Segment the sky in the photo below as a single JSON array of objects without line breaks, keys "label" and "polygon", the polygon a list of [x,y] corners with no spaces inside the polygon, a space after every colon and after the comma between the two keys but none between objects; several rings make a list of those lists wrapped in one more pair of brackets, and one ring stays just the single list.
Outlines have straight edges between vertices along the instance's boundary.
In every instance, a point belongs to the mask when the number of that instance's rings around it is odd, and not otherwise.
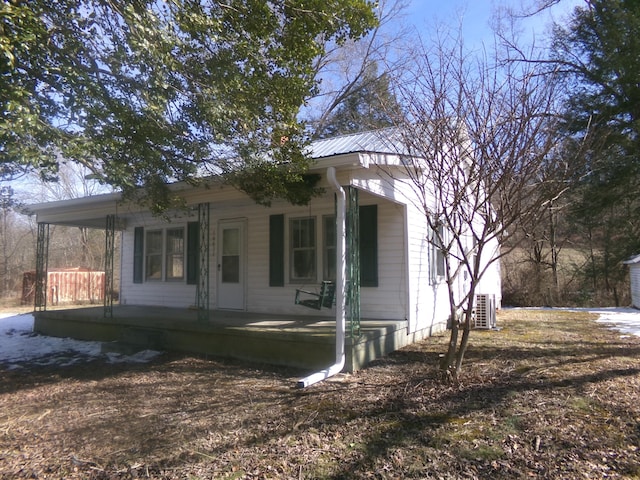
[{"label": "sky", "polygon": [[[493,35],[490,25],[492,15],[496,8],[504,6],[521,11],[542,0],[405,0],[408,4],[404,14],[404,21],[415,28],[418,33],[428,38],[430,29],[437,25],[447,25],[456,30],[462,21],[462,31],[465,45],[473,50],[481,48],[483,44],[489,47],[493,42]],[[535,37],[537,44],[541,43],[552,20],[561,21],[576,6],[585,4],[587,0],[558,0],[558,5],[528,20],[523,26],[523,32],[524,38],[529,38],[529,45]],[[23,181],[11,183],[16,192],[16,199],[29,203],[45,201],[47,193],[43,190],[40,194],[34,194],[40,187]],[[387,0],[391,2],[396,0]]]},{"label": "sky", "polygon": [[[492,14],[496,8],[503,6],[520,11],[528,10],[532,4],[538,4],[540,0],[410,0],[407,10],[407,20],[420,31],[442,22],[446,25],[456,27],[462,22],[462,27],[465,44],[472,45],[488,44],[492,43],[493,36],[490,26]],[[560,22],[578,5],[584,5],[587,0],[559,0],[558,4],[550,9],[525,22],[523,26],[523,34],[533,36],[539,39],[543,37],[549,24],[554,20]]]},{"label": "sky", "polygon": [[[0,370],[19,370],[27,368],[32,365],[45,366],[58,366],[62,367],[98,359],[111,363],[139,363],[148,362],[162,353],[148,350],[131,355],[125,355],[113,353],[102,353],[101,342],[75,340],[67,338],[59,338],[40,335],[33,332],[33,314],[12,314],[0,314]],[[598,321],[604,323],[621,332],[622,337],[630,335],[640,336],[640,310],[629,308],[605,308],[587,311],[600,315]]]}]

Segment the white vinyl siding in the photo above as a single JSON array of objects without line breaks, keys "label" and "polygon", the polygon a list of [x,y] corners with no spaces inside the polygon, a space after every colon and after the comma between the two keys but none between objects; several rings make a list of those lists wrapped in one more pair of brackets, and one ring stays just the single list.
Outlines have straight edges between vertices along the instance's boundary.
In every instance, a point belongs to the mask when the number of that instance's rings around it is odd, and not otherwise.
[{"label": "white vinyl siding", "polygon": [[[182,255],[182,266],[183,272],[181,278],[167,278],[168,281],[161,281],[162,276],[158,279],[147,279],[147,267],[146,244],[143,270],[145,270],[144,281],[140,283],[133,283],[135,227],[144,227],[143,242],[147,244],[147,236],[149,232],[159,232],[163,235],[166,230],[177,230],[183,231],[183,240],[187,222],[195,220],[195,216],[185,216],[183,224],[176,221],[173,226],[149,214],[137,214],[127,219],[131,227],[123,231],[120,269],[121,286],[120,299],[121,303],[133,305],[148,305],[187,308],[195,304],[195,285],[187,285],[184,275],[184,265],[185,251]],[[160,263],[167,263],[168,251],[164,250],[160,252]],[[172,266],[174,274],[178,274],[180,267],[180,261],[176,259]]]},{"label": "white vinyl siding", "polygon": [[[247,218],[247,256],[248,267],[247,290],[247,310],[257,312],[324,316],[333,315],[334,309],[315,311],[294,304],[295,289],[301,284],[291,281],[288,274],[291,268],[289,255],[290,247],[289,223],[291,219],[312,217],[316,219],[316,260],[318,266],[324,266],[331,251],[324,248],[323,228],[317,228],[324,223],[324,218],[333,217],[335,209],[333,195],[328,194],[324,197],[314,199],[309,207],[298,207],[276,201],[269,211],[251,204],[224,209],[220,216],[210,215],[210,306],[215,309],[217,304],[216,271],[218,260],[215,253],[215,226],[221,220],[227,218]],[[408,318],[406,269],[407,255],[404,237],[404,207],[395,203],[385,201],[360,192],[360,205],[378,204],[378,261],[379,287],[361,287],[361,318],[401,320]],[[168,225],[150,216],[131,220],[131,227],[125,231],[123,236],[122,287],[122,298],[125,303],[144,305],[163,305],[185,308],[195,304],[195,285],[187,285],[183,282],[146,282],[142,284],[133,284],[134,226],[144,226],[146,230],[160,230]],[[286,278],[284,287],[269,287],[269,278],[269,218],[269,214],[285,214],[285,261]],[[309,288],[317,288],[324,272],[317,271],[317,279],[304,284]],[[194,221],[195,217],[184,218],[184,223]]]},{"label": "white vinyl siding", "polygon": [[637,308],[640,308],[640,264],[636,263],[629,266],[630,270],[630,279],[631,291],[632,305]]},{"label": "white vinyl siding", "polygon": [[[257,206],[249,199],[227,202],[225,198],[210,190],[200,201],[211,201],[209,260],[210,289],[209,296],[211,309],[217,308],[216,270],[219,262],[216,233],[220,221],[241,218],[247,221],[247,266],[246,309],[250,312],[278,313],[294,315],[327,317],[336,314],[334,309],[313,310],[294,304],[295,290],[301,284],[291,281],[291,253],[290,223],[291,219],[315,218],[316,278],[304,283],[307,289],[319,288],[319,284],[326,274],[326,266],[331,262],[332,250],[325,241],[325,225],[335,214],[334,194],[328,189],[324,195],[313,199],[307,207],[294,206],[282,201],[274,201],[270,209]],[[435,331],[445,327],[448,314],[446,285],[442,283],[434,285],[432,281],[430,232],[422,212],[411,204],[399,190],[387,192],[374,182],[362,182],[359,194],[360,206],[377,205],[378,287],[361,287],[361,319],[407,320],[409,333],[424,329]],[[177,214],[182,216],[168,224],[150,215],[133,215],[127,218],[128,229],[123,233],[122,282],[122,297],[123,303],[145,305],[162,305],[185,308],[195,304],[196,285],[187,285],[185,281],[133,283],[134,227],[143,226],[146,231],[180,227],[197,220],[197,215],[192,212]],[[282,215],[284,223],[284,285],[269,286],[269,223],[271,215]],[[355,182],[345,176],[338,179],[343,186]],[[393,201],[382,198],[393,193]],[[484,289],[486,293],[497,293],[491,288]],[[368,188],[372,188],[373,194],[367,193]]]}]

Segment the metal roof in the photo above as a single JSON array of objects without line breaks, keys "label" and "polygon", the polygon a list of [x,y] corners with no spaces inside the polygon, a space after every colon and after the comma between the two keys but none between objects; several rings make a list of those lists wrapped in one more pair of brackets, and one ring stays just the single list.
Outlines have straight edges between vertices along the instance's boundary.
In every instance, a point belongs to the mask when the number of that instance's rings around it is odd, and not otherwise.
[{"label": "metal roof", "polygon": [[640,263],[640,255],[636,255],[623,262],[623,264],[630,265],[636,264]]},{"label": "metal roof", "polygon": [[400,131],[391,127],[387,129],[351,134],[313,141],[310,146],[310,153],[312,157],[316,159],[352,153],[366,152],[371,153],[402,154],[407,149],[403,146]]},{"label": "metal roof", "polygon": [[[28,206],[30,211],[37,214],[38,220],[53,224],[79,225],[99,228],[103,228],[106,215],[137,211],[142,210],[144,206],[129,202],[126,207],[121,204],[121,192],[105,194],[59,201],[32,204]],[[314,141],[310,145],[309,152],[313,159],[327,159],[344,155],[363,153],[389,155],[401,155],[407,149],[403,147],[401,134],[399,130],[390,128],[381,130],[346,135]],[[191,189],[185,183],[176,183],[171,185],[175,190]],[[123,229],[124,223],[115,227]]]}]

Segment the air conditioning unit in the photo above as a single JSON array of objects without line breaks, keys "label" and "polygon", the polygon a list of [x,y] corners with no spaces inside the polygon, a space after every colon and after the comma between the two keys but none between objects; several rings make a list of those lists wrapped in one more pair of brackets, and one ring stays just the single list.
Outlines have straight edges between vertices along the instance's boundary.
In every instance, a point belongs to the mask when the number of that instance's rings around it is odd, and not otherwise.
[{"label": "air conditioning unit", "polygon": [[495,294],[476,294],[475,311],[475,328],[491,329],[496,328],[496,309]]}]

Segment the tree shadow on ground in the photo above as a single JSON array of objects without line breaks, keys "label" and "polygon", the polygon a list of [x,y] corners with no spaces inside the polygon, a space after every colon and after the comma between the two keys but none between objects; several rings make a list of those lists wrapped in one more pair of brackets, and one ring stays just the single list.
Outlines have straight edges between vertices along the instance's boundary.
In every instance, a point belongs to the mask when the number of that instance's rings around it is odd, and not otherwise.
[{"label": "tree shadow on ground", "polygon": [[[366,446],[361,457],[343,466],[330,477],[335,479],[364,477],[384,460],[391,463],[397,451],[419,445],[447,455],[447,447],[443,448],[438,430],[464,421],[478,414],[493,414],[511,409],[511,400],[518,395],[525,394],[539,397],[542,405],[547,398],[566,391],[566,395],[580,395],[610,381],[622,381],[640,378],[640,362],[632,360],[640,358],[640,345],[636,342],[551,342],[557,346],[552,348],[524,347],[507,349],[487,346],[471,347],[466,361],[470,363],[486,361],[503,362],[506,370],[492,379],[473,379],[465,385],[464,374],[462,384],[445,388],[436,396],[422,394],[423,386],[439,382],[432,369],[429,375],[415,375],[393,396],[387,397],[385,402],[365,412],[371,418],[394,418],[388,428],[377,431],[364,442]],[[535,474],[529,467],[513,463],[509,465],[486,461],[476,462],[470,475],[491,476],[495,478],[510,478]],[[629,445],[640,446],[640,426],[635,419],[637,414],[624,408],[608,405],[597,407],[606,410],[611,418],[620,419]],[[387,361],[395,365],[410,365],[417,362],[437,362],[436,356],[414,351],[395,352]],[[630,456],[623,452],[616,463],[615,471],[633,475],[640,474],[638,450],[633,450]],[[621,360],[616,366],[581,373],[581,366],[592,367],[600,362],[616,358]],[[536,370],[547,371],[553,369],[561,371],[562,375],[536,375]],[[576,445],[564,445],[569,450],[588,447]],[[596,451],[597,441],[594,437],[591,447]],[[518,368],[525,358],[528,366]],[[545,407],[541,406],[531,413],[539,413]],[[539,473],[549,474],[546,466]],[[625,363],[624,358],[632,359]],[[479,438],[483,432],[477,432]]]}]

